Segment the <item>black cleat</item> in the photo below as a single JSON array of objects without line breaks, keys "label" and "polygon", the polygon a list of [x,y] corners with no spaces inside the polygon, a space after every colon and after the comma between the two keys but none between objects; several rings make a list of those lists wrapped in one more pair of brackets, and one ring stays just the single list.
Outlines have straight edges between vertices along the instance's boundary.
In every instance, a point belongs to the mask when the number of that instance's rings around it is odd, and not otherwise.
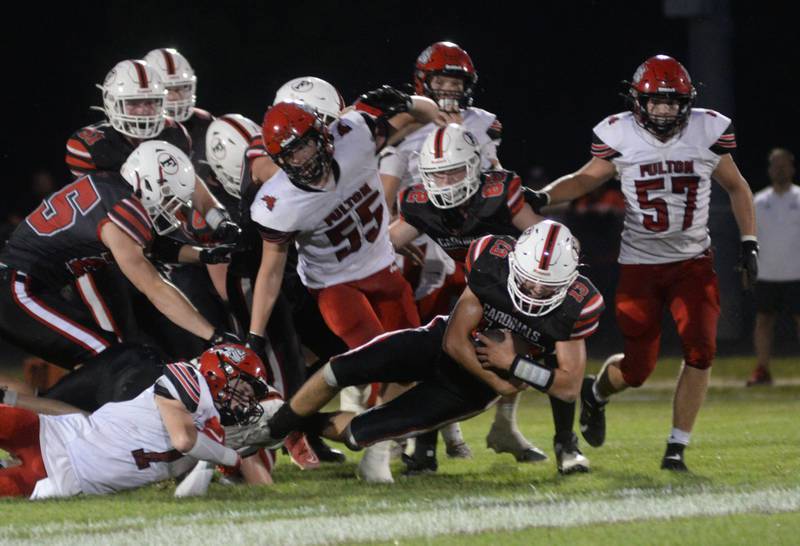
[{"label": "black cleat", "polygon": [[343,463],[347,460],[345,455],[342,451],[329,447],[319,436],[311,435],[307,435],[307,441],[316,454],[321,463]]},{"label": "black cleat", "polygon": [[434,451],[423,449],[416,449],[413,455],[402,454],[402,462],[406,465],[406,469],[401,472],[405,476],[412,476],[435,473],[438,469],[438,463]]},{"label": "black cleat", "polygon": [[580,428],[582,435],[588,444],[593,447],[598,447],[602,446],[605,440],[606,430],[605,407],[608,402],[598,402],[595,397],[592,388],[595,380],[595,376],[588,376],[583,379],[581,394],[581,399]]},{"label": "black cleat", "polygon": [[557,468],[559,473],[565,475],[576,473],[585,473],[590,471],[590,461],[582,453],[578,447],[578,437],[572,432],[570,437],[560,441],[557,436],[554,439],[554,450],[556,457]]},{"label": "black cleat", "polygon": [[673,443],[668,443],[665,454],[662,460],[661,469],[679,472],[688,472],[688,469],[685,463],[683,453],[686,445]]}]

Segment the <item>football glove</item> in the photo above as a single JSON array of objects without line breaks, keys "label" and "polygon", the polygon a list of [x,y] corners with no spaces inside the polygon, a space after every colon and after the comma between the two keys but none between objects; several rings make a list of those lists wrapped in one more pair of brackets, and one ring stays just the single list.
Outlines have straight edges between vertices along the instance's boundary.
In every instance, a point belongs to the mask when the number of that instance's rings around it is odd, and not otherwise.
[{"label": "football glove", "polygon": [[742,284],[745,291],[751,291],[758,277],[758,255],[759,249],[757,241],[753,240],[743,240],[741,243],[739,261],[736,269],[742,274]]}]

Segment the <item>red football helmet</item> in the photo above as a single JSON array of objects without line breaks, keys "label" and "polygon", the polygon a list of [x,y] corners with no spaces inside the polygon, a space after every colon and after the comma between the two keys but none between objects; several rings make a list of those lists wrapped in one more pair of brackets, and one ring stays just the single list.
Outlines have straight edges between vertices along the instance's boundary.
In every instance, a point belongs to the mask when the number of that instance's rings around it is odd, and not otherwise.
[{"label": "red football helmet", "polygon": [[[682,128],[687,121],[690,110],[696,96],[696,90],[692,83],[690,75],[683,65],[673,58],[665,55],[657,55],[648,59],[638,67],[629,86],[629,95],[631,102],[631,108],[638,123],[648,131],[658,137],[670,136]],[[650,99],[673,101],[677,101],[678,105],[677,115],[655,115],[648,112],[647,104]]]},{"label": "red football helmet", "polygon": [[[328,170],[333,159],[333,139],[323,121],[313,108],[301,101],[291,100],[277,103],[267,110],[262,125],[262,134],[264,146],[274,162],[282,168],[292,182],[296,184],[309,185],[318,181]],[[313,146],[313,150],[307,158],[303,158],[299,161],[293,156],[301,151],[305,146]]]},{"label": "red football helmet", "polygon": [[[478,80],[478,76],[471,59],[467,52],[454,43],[445,41],[432,44],[421,53],[416,61],[414,77],[415,92],[433,99],[444,110],[450,110],[442,101],[456,100],[460,108],[466,108],[472,104],[474,88]],[[443,91],[434,91],[430,86],[430,78],[435,75],[442,75],[462,78],[464,82],[463,92]]]},{"label": "red football helmet", "polygon": [[[219,412],[222,425],[254,423],[261,415],[263,409],[259,401],[266,397],[268,392],[267,375],[261,359],[250,349],[238,344],[220,344],[207,350],[198,358],[198,369],[208,384],[215,406]],[[248,384],[252,390],[241,388],[240,381]],[[243,390],[249,391],[244,395]]]}]

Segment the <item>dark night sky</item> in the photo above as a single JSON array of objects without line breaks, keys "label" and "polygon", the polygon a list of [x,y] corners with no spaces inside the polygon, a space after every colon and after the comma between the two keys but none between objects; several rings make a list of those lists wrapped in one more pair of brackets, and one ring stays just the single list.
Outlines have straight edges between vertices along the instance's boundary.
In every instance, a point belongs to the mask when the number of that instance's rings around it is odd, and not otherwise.
[{"label": "dark night sky", "polygon": [[[460,8],[464,2],[435,3],[445,10],[411,2],[294,2],[291,9],[270,7],[270,2],[198,2],[195,8],[148,0],[134,3],[118,2],[32,11],[27,16],[3,17],[4,103],[10,115],[0,141],[7,188],[19,187],[35,167],[46,166],[64,180],[68,175],[62,160],[66,137],[77,128],[100,118],[87,107],[100,104],[100,93],[93,87],[118,60],[140,57],[154,47],[175,46],[187,56],[198,74],[198,105],[215,113],[240,112],[259,121],[279,85],[292,77],[315,74],[336,84],[349,102],[363,91],[383,83],[399,84],[410,81],[415,56],[429,43],[446,38],[457,42],[471,54],[480,76],[476,104],[498,114],[506,130],[500,157],[507,167],[520,171],[539,163],[555,177],[585,162],[591,127],[606,115],[623,109],[619,81],[630,77],[638,64],[650,55],[661,52],[687,59],[687,22],[663,17],[660,2],[562,2],[543,10],[535,2],[536,15],[513,9]],[[754,14],[734,4],[734,90],[737,109],[734,113],[741,149],[735,157],[755,188],[763,186],[764,155],[772,145],[795,146],[797,72],[794,33],[787,18],[774,14]],[[706,107],[701,90],[697,105]]]}]

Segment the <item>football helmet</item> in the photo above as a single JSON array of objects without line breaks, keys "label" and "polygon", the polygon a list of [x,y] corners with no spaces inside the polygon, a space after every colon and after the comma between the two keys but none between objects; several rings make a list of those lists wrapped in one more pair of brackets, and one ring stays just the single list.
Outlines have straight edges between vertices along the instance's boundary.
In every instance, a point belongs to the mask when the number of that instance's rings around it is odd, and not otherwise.
[{"label": "football helmet", "polygon": [[565,225],[551,220],[545,220],[526,229],[518,239],[514,249],[509,254],[508,292],[516,309],[526,315],[536,317],[545,315],[559,306],[566,297],[569,288],[578,276],[579,250],[577,241]]},{"label": "football helmet", "polygon": [[[637,68],[631,82],[627,82],[629,87],[628,96],[630,107],[638,124],[656,137],[663,138],[676,133],[685,125],[696,96],[696,90],[692,83],[690,75],[683,65],[673,58],[665,55],[657,55],[648,59]],[[652,98],[678,102],[678,110],[676,115],[655,115],[648,112],[647,104]]]},{"label": "football helmet", "polygon": [[[467,52],[454,43],[444,41],[432,44],[419,55],[416,62],[414,76],[414,85],[416,94],[426,96],[434,100],[443,111],[456,111],[472,105],[474,91],[478,76],[471,59]],[[442,75],[462,78],[464,82],[463,91],[459,92],[449,91],[434,91],[429,84],[433,75]]]},{"label": "football helmet", "polygon": [[[466,203],[476,192],[480,186],[480,172],[481,160],[479,143],[473,134],[460,125],[452,123],[445,127],[441,127],[429,134],[422,147],[419,157],[419,170],[424,187],[432,204],[441,209],[450,209]],[[462,179],[452,182],[446,179],[445,172],[464,168],[464,175]]]},{"label": "football helmet", "polygon": [[[266,112],[262,126],[263,145],[274,162],[282,168],[292,182],[299,185],[311,185],[319,181],[328,171],[333,159],[334,146],[332,137],[322,119],[311,106],[303,102],[291,100],[275,104]],[[314,148],[307,158],[294,159],[295,152],[301,153],[307,145]]]},{"label": "football helmet", "polygon": [[173,91],[181,98],[166,98],[165,109],[167,114],[180,122],[188,120],[192,115],[196,100],[196,76],[189,62],[183,55],[173,48],[163,48],[150,51],[144,59],[159,75],[167,91]]},{"label": "football helmet", "polygon": [[165,103],[167,92],[158,74],[144,60],[126,60],[118,63],[107,75],[102,85],[96,85],[102,91],[103,101],[103,110],[113,128],[126,136],[138,139],[147,139],[157,137],[163,129],[165,121]]},{"label": "football helmet", "polygon": [[205,141],[206,161],[226,192],[239,200],[245,152],[253,139],[260,135],[261,129],[256,123],[239,114],[227,114],[215,119],[207,128]]},{"label": "football helmet", "polygon": [[322,118],[326,125],[328,125],[339,118],[340,113],[345,107],[344,101],[338,90],[331,84],[319,78],[311,76],[292,79],[280,87],[276,94],[273,104],[291,100],[302,101],[313,107]]},{"label": "football helmet", "polygon": [[[197,360],[196,365],[209,387],[214,404],[220,414],[220,422],[226,426],[235,424],[244,425],[256,422],[264,412],[264,408],[259,402],[266,397],[269,391],[266,370],[260,358],[250,349],[240,344],[221,344],[206,350]],[[249,385],[251,389],[243,389],[239,386],[242,382]],[[253,392],[241,392],[244,390]]]},{"label": "football helmet", "polygon": [[176,215],[181,208],[190,205],[195,186],[195,173],[193,165],[185,153],[175,146],[164,141],[150,140],[142,143],[132,152],[123,165],[120,172],[123,177],[132,187],[153,221],[155,231],[160,235],[173,231],[182,224]]}]

